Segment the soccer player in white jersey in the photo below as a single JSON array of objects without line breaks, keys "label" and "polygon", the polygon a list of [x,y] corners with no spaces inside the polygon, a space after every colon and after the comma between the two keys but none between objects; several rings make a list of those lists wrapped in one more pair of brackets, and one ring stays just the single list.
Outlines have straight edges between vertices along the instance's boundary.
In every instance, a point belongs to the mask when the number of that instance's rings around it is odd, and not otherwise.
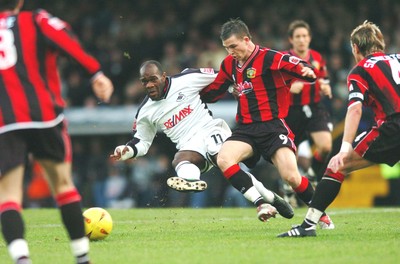
[{"label": "soccer player in white jersey", "polygon": [[[196,192],[205,190],[207,186],[206,182],[200,179],[200,174],[210,169],[223,141],[231,135],[231,130],[224,120],[212,117],[211,113],[200,99],[199,92],[206,86],[214,81],[216,74],[212,68],[192,69],[186,69],[182,73],[172,76],[167,76],[159,62],[150,60],[143,63],[140,68],[140,78],[143,88],[147,91],[147,96],[140,106],[136,115],[133,127],[133,138],[125,145],[117,146],[114,152],[110,157],[115,160],[124,160],[146,155],[157,132],[161,131],[167,135],[176,146],[178,150],[172,163],[177,175],[168,179],[167,183],[169,187],[182,192]],[[257,206],[258,218],[264,222],[278,213],[287,218],[292,218],[294,214],[290,205],[275,193],[265,188],[263,184],[249,174],[249,177],[237,178],[228,181],[243,194],[245,198]]]}]

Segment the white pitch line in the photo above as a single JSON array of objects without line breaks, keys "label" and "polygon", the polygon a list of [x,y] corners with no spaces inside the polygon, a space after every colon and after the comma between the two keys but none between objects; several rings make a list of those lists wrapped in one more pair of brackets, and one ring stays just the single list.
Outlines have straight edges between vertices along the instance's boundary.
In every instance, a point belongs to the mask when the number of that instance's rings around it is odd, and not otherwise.
[{"label": "white pitch line", "polygon": [[351,214],[362,213],[382,213],[395,212],[400,213],[400,208],[373,208],[355,209],[350,209],[340,210],[338,211],[334,209],[336,208],[330,209],[328,208],[326,211],[331,215]]},{"label": "white pitch line", "polygon": [[[375,208],[353,209],[337,209],[333,208],[333,209],[328,208],[327,212],[331,215],[345,215],[361,213],[370,213],[368,214],[375,213],[373,214],[380,213],[400,213],[400,208],[392,207],[394,208]],[[244,216],[240,218],[233,218],[225,217],[210,219],[206,219],[203,221],[208,222],[211,220],[218,222],[219,221],[230,221],[242,219],[243,220],[252,220],[255,218],[248,216]],[[136,219],[138,220],[132,220],[114,221],[115,224],[136,224],[140,223],[151,222],[151,220]],[[59,228],[64,226],[60,223],[61,224],[33,224],[28,226],[35,228]],[[173,218],[169,219],[164,218],[159,220],[166,222],[176,221],[178,223],[191,221],[191,219],[180,219],[178,220]]]}]

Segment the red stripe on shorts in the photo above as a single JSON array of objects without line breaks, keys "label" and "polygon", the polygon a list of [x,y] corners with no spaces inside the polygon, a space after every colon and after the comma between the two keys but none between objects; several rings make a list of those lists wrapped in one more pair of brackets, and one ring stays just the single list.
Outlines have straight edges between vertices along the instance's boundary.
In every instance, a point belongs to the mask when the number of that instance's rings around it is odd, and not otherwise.
[{"label": "red stripe on shorts", "polygon": [[68,124],[66,120],[64,120],[62,129],[61,134],[64,144],[65,154],[64,161],[67,162],[72,162],[72,150],[70,137],[67,131],[67,128]]},{"label": "red stripe on shorts", "polygon": [[379,135],[378,127],[374,126],[360,141],[356,146],[355,145],[354,151],[362,157],[364,156],[367,151],[368,151],[369,147],[372,143]]}]

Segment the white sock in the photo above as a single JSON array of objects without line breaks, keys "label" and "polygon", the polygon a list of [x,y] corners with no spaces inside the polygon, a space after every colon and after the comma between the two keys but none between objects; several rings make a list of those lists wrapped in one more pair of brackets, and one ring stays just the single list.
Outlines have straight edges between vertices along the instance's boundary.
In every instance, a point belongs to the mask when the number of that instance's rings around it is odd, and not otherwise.
[{"label": "white sock", "polygon": [[261,198],[262,198],[262,196],[258,191],[255,186],[253,186],[247,190],[243,195],[245,198],[253,203],[254,203]]},{"label": "white sock", "polygon": [[89,252],[89,240],[87,237],[83,237],[81,238],[72,240],[70,243],[72,254],[76,257],[84,255],[87,255]]},{"label": "white sock", "polygon": [[175,168],[178,178],[179,177],[190,180],[200,180],[200,174],[201,174],[200,170],[197,166],[192,163],[188,161],[181,161]]},{"label": "white sock", "polygon": [[321,217],[323,213],[323,212],[320,211],[314,208],[309,208],[308,210],[305,218],[311,221],[316,224],[317,222],[318,224],[318,222]]},{"label": "white sock", "polygon": [[253,184],[261,195],[262,195],[266,202],[271,203],[273,203],[274,199],[275,196],[273,192],[269,190],[259,181],[250,173],[248,172],[246,172],[250,177],[252,180]]},{"label": "white sock", "polygon": [[27,242],[25,239],[14,239],[8,246],[8,250],[11,257],[14,261],[15,263],[19,258],[24,257],[29,257],[29,250]]}]

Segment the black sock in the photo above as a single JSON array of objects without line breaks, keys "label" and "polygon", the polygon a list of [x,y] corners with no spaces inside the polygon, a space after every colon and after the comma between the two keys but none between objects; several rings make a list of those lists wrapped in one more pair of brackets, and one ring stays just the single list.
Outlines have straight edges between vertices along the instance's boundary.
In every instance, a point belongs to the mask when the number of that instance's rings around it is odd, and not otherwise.
[{"label": "black sock", "polygon": [[340,190],[341,186],[341,183],[336,180],[324,178],[317,186],[315,192],[314,196],[310,205],[310,207],[314,208],[320,211],[324,212],[328,206],[332,203],[338,194]]},{"label": "black sock", "polygon": [[84,254],[82,255],[77,257],[76,260],[77,260],[77,264],[87,264],[91,263],[89,261],[88,254]]},{"label": "black sock", "polygon": [[309,205],[311,201],[314,194],[314,189],[310,181],[308,181],[308,183],[307,187],[304,191],[300,193],[301,192],[296,192],[297,196],[307,205]]},{"label": "black sock", "polygon": [[[242,170],[239,170],[228,179],[232,186],[238,190],[243,194],[247,192],[250,188],[254,186],[252,181],[248,174]],[[253,202],[256,207],[257,205],[257,207],[262,204],[266,203],[262,196],[261,195],[258,199]]]},{"label": "black sock", "polygon": [[238,190],[243,194],[250,188],[254,186],[251,179],[248,175],[248,174],[243,171],[244,170],[239,170],[228,179],[232,186]]},{"label": "black sock", "polygon": [[303,223],[301,225],[302,228],[306,228],[305,229],[316,225],[318,223],[315,223],[312,221],[308,219],[304,219]]},{"label": "black sock", "polygon": [[23,257],[18,258],[18,261],[17,259],[16,264],[24,264],[31,263],[30,259],[28,259],[30,258],[25,256]]},{"label": "black sock", "polygon": [[13,240],[17,239],[23,239],[24,237],[24,223],[22,218],[21,213],[15,210],[8,210],[3,212],[2,211],[0,219],[2,231],[4,238],[8,246]]},{"label": "black sock", "polygon": [[317,182],[320,182],[325,171],[327,165],[327,161],[326,159],[322,160],[317,159],[314,157],[312,158],[311,167],[314,172],[317,179]]},{"label": "black sock", "polygon": [[85,236],[84,223],[81,207],[79,202],[75,202],[67,204],[61,206],[60,209],[61,214],[64,225],[67,230],[68,233],[71,240],[81,238]]}]

